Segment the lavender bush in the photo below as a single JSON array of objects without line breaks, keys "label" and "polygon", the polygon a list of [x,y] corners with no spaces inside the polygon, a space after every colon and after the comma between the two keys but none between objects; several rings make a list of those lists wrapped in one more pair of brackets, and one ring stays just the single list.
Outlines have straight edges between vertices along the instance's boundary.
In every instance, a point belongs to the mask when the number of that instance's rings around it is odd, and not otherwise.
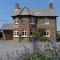
[{"label": "lavender bush", "polygon": [[[28,47],[24,46],[24,51],[20,52],[18,49],[14,52],[13,51],[10,55],[9,53],[6,54],[6,58],[3,60],[56,60],[60,60],[59,57],[58,50],[55,48],[50,48],[48,43],[45,47],[45,49],[41,49],[40,47],[42,46],[38,46],[37,41],[36,43],[34,39],[32,42],[32,46],[30,47],[34,48],[30,50]],[[0,60],[2,60],[4,59],[0,58]]]}]

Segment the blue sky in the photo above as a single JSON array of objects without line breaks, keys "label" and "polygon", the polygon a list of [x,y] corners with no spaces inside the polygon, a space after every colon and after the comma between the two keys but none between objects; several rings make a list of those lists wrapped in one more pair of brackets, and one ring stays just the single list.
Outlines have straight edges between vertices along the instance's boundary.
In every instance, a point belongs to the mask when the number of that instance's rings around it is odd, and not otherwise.
[{"label": "blue sky", "polygon": [[15,4],[17,1],[20,5],[20,7],[24,7],[25,6],[31,8],[48,8],[49,1],[50,3],[52,1],[54,5],[54,9],[55,9],[59,17],[57,17],[57,30],[60,31],[60,0],[0,0],[0,28],[2,24],[7,23],[12,23],[12,18],[11,17],[14,7],[15,9]]}]

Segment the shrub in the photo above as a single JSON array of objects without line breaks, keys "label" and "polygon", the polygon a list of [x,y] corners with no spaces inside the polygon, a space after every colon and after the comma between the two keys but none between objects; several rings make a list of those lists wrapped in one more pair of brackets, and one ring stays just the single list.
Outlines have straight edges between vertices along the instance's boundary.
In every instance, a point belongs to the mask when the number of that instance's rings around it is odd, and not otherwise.
[{"label": "shrub", "polygon": [[12,51],[12,56],[10,56],[7,52],[7,60],[58,60],[56,59],[60,60],[59,59],[58,51],[55,49],[49,47],[49,44],[46,44],[48,45],[44,48],[46,49],[43,49],[43,50],[39,48],[35,41],[33,43],[32,41],[33,47],[33,51],[30,55],[30,51],[29,48],[28,48],[24,46],[25,50],[24,48],[25,52],[25,54],[22,50],[22,54],[21,52],[20,54],[18,50],[16,50],[16,56],[14,58],[14,53]]}]

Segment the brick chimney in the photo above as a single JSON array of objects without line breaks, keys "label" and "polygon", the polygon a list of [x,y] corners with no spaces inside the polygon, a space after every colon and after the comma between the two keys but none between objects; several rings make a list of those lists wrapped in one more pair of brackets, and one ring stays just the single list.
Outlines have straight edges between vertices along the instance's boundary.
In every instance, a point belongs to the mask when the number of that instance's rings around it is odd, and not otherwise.
[{"label": "brick chimney", "polygon": [[16,3],[15,8],[16,9],[20,9],[19,4],[20,3]]},{"label": "brick chimney", "polygon": [[48,9],[49,8],[50,9],[54,9],[53,4],[54,3],[49,3]]}]

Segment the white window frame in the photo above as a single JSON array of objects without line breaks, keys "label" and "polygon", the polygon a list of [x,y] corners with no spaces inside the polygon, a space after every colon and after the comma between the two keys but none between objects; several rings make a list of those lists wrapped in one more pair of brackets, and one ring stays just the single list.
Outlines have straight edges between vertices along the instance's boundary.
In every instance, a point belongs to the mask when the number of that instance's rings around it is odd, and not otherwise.
[{"label": "white window frame", "polygon": [[17,27],[15,30],[14,28],[14,36],[12,37],[19,37],[19,33],[18,35],[19,32]]},{"label": "white window frame", "polygon": [[19,19],[17,18],[14,19],[14,24],[18,24]]},{"label": "white window frame", "polygon": [[35,24],[35,18],[33,17],[31,17],[31,21],[30,24]]},{"label": "white window frame", "polygon": [[48,18],[44,18],[44,25],[49,25],[49,19]]},{"label": "white window frame", "polygon": [[23,29],[22,32],[23,33],[22,37],[27,37],[27,33],[26,29]]},{"label": "white window frame", "polygon": [[31,37],[35,37],[34,34],[35,29],[32,29],[31,28],[30,33],[31,33],[33,34],[29,36]]},{"label": "white window frame", "polygon": [[25,25],[25,24],[28,19],[29,18],[23,17],[22,18],[22,24]]},{"label": "white window frame", "polygon": [[[44,35],[44,37],[50,37],[50,30],[48,29],[45,30],[46,35]],[[49,34],[48,33],[49,33]],[[47,35],[48,34],[48,35]]]}]

